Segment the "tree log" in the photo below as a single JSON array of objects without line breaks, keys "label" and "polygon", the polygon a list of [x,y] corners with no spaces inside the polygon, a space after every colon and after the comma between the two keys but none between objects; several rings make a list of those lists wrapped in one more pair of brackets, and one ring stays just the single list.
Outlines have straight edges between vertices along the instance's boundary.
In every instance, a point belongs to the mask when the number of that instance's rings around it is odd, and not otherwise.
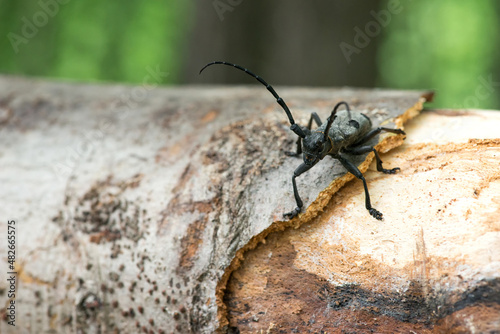
[{"label": "tree log", "polygon": [[[387,167],[401,166],[400,175],[380,175],[369,170],[372,153],[355,161],[366,174],[374,207],[385,213],[383,223],[372,218],[364,207],[362,185],[333,160],[327,158],[297,181],[307,209],[295,219],[285,221],[281,215],[295,207],[290,177],[301,160],[284,155],[296,145],[285,114],[262,87],[212,88],[189,87],[163,88],[72,84],[0,77],[1,166],[2,240],[6,240],[7,220],[16,221],[16,328],[1,321],[1,332],[151,332],[208,333],[220,331],[292,330],[309,323],[311,331],[329,330],[340,317],[350,315],[349,324],[366,323],[366,328],[392,322],[399,326],[415,325],[430,331],[456,323],[462,326],[490,324],[498,307],[498,217],[496,139],[482,140],[498,116],[483,112],[444,112],[426,115],[409,124],[406,144],[383,158]],[[278,90],[291,108],[298,123],[305,124],[314,110],[325,120],[335,102],[346,100],[354,109],[368,114],[377,126],[401,127],[418,113],[429,93],[406,91],[294,88]],[[404,137],[388,134],[373,141],[382,153],[401,145]],[[481,129],[470,137],[460,128],[475,121]],[[2,303],[8,304],[6,279],[0,285]],[[444,120],[462,120],[454,127]],[[485,310],[486,318],[479,317],[478,309]]]}]

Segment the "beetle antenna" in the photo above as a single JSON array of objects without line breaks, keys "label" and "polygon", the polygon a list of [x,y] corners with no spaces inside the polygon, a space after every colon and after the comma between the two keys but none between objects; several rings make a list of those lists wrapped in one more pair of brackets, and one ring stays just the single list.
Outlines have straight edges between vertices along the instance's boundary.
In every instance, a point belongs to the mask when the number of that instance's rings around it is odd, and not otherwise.
[{"label": "beetle antenna", "polygon": [[333,109],[329,118],[328,119],[326,128],[325,128],[323,141],[326,141],[328,138],[328,134],[331,126],[336,116],[337,109],[343,104],[346,107],[348,114],[349,119],[351,119],[351,115],[349,106],[346,101],[342,101],[338,103],[337,103]]},{"label": "beetle antenna", "polygon": [[290,129],[300,137],[305,139],[305,134],[301,128],[296,124],[290,111],[284,100],[278,95],[272,86],[267,83],[264,79],[248,70],[248,69],[242,67],[236,64],[230,63],[223,61],[215,61],[205,65],[199,72],[201,74],[202,71],[209,66],[217,64],[232,66],[248,74],[254,78],[266,87],[269,92],[276,98],[276,102],[280,105],[287,115],[291,125]]}]

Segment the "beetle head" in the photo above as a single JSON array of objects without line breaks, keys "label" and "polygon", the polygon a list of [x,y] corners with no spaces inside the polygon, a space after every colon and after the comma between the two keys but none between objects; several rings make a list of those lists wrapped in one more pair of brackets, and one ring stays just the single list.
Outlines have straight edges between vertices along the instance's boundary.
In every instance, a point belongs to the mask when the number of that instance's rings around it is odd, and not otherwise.
[{"label": "beetle head", "polygon": [[305,137],[302,142],[303,144],[303,160],[306,165],[311,166],[315,164],[325,156],[324,151],[325,153],[325,141],[323,132],[311,131],[307,131]]}]

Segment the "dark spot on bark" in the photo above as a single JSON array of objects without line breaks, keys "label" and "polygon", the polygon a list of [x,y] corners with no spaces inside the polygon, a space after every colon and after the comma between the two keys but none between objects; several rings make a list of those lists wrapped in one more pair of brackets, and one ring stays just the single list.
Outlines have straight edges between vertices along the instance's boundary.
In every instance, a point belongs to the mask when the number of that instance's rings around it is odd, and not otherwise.
[{"label": "dark spot on bark", "polygon": [[[62,211],[57,216],[52,219],[55,223],[63,227],[65,231],[76,230],[88,234],[91,242],[99,244],[105,242],[115,242],[124,237],[136,242],[142,237],[143,233],[139,230],[140,221],[144,219],[143,210],[136,204],[126,199],[125,194],[128,189],[133,189],[138,187],[143,177],[143,174],[137,174],[125,180],[114,180],[112,175],[101,181],[94,183],[86,193],[80,198],[66,198],[66,205],[75,207],[72,215],[66,219]],[[73,235],[68,235],[66,241],[70,241]],[[68,228],[67,224],[71,224],[73,228]],[[112,258],[117,257],[112,252]]]}]

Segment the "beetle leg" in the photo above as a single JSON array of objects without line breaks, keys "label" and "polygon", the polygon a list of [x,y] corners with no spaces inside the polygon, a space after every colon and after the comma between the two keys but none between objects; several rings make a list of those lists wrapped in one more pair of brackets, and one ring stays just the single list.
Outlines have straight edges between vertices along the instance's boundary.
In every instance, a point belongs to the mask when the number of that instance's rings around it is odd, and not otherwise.
[{"label": "beetle leg", "polygon": [[378,127],[371,130],[362,138],[359,140],[354,144],[351,146],[357,146],[361,144],[365,143],[380,133],[380,132],[384,131],[392,133],[405,135],[406,134],[403,130],[399,129],[395,129],[382,127]]},{"label": "beetle leg", "polygon": [[311,115],[308,125],[308,129],[311,130],[312,126],[312,122],[314,118],[314,120],[318,127],[322,125],[322,122],[320,118],[316,112],[312,112]]},{"label": "beetle leg", "polygon": [[376,149],[371,146],[360,146],[362,147],[357,147],[347,148],[343,151],[350,154],[359,155],[373,151],[374,152],[377,166],[377,171],[382,172],[386,174],[394,174],[401,169],[397,167],[390,169],[384,169],[382,165],[382,162]]},{"label": "beetle leg", "polygon": [[289,156],[298,157],[302,154],[302,150],[301,139],[299,136],[296,142],[296,152],[290,151],[285,151],[285,154]]},{"label": "beetle leg", "polygon": [[284,214],[283,216],[288,218],[291,219],[298,215],[303,207],[303,203],[299,195],[298,190],[296,184],[295,178],[299,176],[314,166],[315,165],[307,165],[303,162],[294,172],[292,177],[292,181],[295,200],[296,200],[297,206],[295,209],[290,212]]},{"label": "beetle leg", "polygon": [[[290,151],[285,151],[285,154],[289,156],[299,157],[302,153],[301,137],[298,137],[296,144],[296,152]],[[316,112],[312,112],[311,115],[307,128],[311,131],[313,119],[319,128],[320,125],[321,127],[322,122],[320,118]]]},{"label": "beetle leg", "polygon": [[334,157],[339,160],[345,168],[357,178],[362,180],[365,192],[365,207],[373,217],[379,220],[383,220],[383,214],[371,206],[371,202],[366,181],[364,177],[357,167],[351,162],[343,157],[339,155]]}]

